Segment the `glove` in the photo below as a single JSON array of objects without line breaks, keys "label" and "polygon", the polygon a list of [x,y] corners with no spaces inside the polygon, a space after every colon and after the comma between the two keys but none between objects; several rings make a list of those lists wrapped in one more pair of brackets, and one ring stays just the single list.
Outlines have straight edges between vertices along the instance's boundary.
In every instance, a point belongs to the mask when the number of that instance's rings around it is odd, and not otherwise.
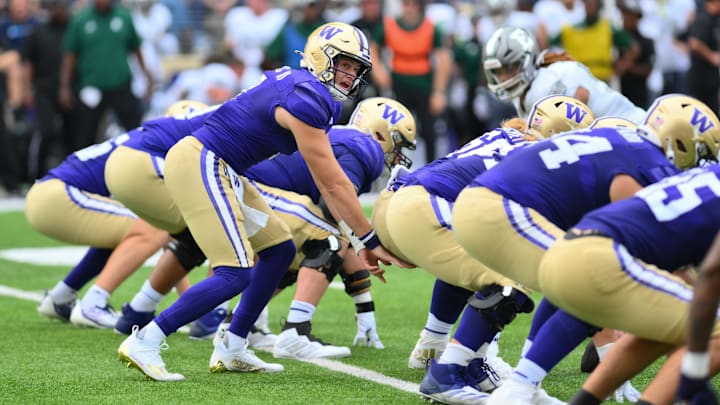
[{"label": "glove", "polygon": [[356,314],[357,324],[357,333],[353,341],[353,346],[361,345],[378,349],[384,349],[384,346],[377,333],[376,324],[374,314],[374,312],[365,312]]},{"label": "glove", "polygon": [[632,385],[630,381],[625,381],[619,388],[615,390],[614,396],[616,402],[622,403],[626,400],[632,403],[634,403],[640,399],[641,393],[636,389]]},{"label": "glove", "polygon": [[697,379],[688,377],[683,374],[681,377],[680,383],[674,404],[677,405],[717,405],[718,403],[717,399],[713,391],[710,387],[706,379]]}]

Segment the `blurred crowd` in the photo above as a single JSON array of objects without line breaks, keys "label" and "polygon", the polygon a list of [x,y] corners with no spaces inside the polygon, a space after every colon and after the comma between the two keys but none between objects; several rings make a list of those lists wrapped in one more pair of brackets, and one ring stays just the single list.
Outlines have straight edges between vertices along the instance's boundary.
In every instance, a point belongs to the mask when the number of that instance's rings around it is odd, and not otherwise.
[{"label": "blurred crowd", "polygon": [[[307,34],[327,21],[349,22],[364,30],[371,41],[375,67],[365,97],[380,95],[394,97],[412,109],[419,121],[419,144],[415,160],[418,166],[450,151],[516,113],[513,105],[498,101],[486,88],[482,67],[482,46],[498,27],[520,26],[535,34],[542,49],[560,47],[589,68],[591,72],[644,109],[656,95],[678,92],[693,95],[708,104],[717,114],[720,55],[716,32],[720,25],[720,0],[343,0],[0,0],[0,98],[3,108],[0,114],[0,194],[20,195],[35,180],[71,152],[140,125],[143,120],[161,115],[167,106],[180,99],[191,99],[210,104],[220,103],[257,82],[265,69],[286,65],[297,67]],[[425,24],[438,29],[443,38],[433,39],[431,59],[411,61],[421,42],[402,36],[402,28],[413,28],[420,35]],[[425,83],[402,80],[404,74],[426,64],[441,73],[430,75]]]}]

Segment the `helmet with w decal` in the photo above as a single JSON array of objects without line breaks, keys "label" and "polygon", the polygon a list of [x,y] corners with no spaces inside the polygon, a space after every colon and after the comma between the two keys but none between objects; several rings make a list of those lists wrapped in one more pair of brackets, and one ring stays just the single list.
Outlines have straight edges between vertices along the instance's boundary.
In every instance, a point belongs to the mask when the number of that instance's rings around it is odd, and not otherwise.
[{"label": "helmet with w decal", "polygon": [[367,98],[358,104],[352,114],[349,123],[371,134],[376,141],[381,145],[385,156],[385,163],[390,171],[397,164],[410,168],[412,164],[412,159],[403,153],[402,149],[415,150],[416,128],[415,119],[409,110],[401,103],[393,99],[382,97]]},{"label": "helmet with w decal", "polygon": [[547,138],[560,133],[577,129],[587,128],[594,121],[594,117],[588,106],[582,102],[572,97],[561,95],[551,95],[538,100],[534,105],[528,117],[527,124],[531,135],[541,138]]},{"label": "helmet with w decal", "polygon": [[[326,85],[336,100],[343,101],[349,98],[353,99],[359,95],[367,84],[365,78],[372,66],[369,50],[369,43],[364,33],[358,28],[348,24],[336,22],[332,22],[320,26],[308,36],[305,48],[302,53],[301,66],[317,77],[322,83]],[[345,89],[336,82],[340,61],[342,57],[348,58],[360,64],[360,67],[349,88]],[[352,75],[355,72],[344,72]]]}]

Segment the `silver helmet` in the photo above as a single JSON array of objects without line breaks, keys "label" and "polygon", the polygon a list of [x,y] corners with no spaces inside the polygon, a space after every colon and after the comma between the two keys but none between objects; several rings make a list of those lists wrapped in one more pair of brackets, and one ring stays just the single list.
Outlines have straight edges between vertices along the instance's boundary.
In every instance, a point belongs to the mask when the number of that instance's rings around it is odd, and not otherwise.
[{"label": "silver helmet", "polygon": [[537,43],[533,35],[523,28],[505,27],[495,31],[486,44],[483,61],[483,67],[489,88],[500,100],[509,100],[520,96],[534,78],[537,72],[536,62],[540,51]]}]

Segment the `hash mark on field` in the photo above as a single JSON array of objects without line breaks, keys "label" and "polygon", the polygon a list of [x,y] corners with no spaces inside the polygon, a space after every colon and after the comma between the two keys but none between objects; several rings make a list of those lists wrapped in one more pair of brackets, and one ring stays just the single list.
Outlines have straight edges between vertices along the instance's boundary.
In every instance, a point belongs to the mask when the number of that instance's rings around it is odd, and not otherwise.
[{"label": "hash mark on field", "polygon": [[[417,384],[387,376],[378,372],[347,364],[337,361],[325,359],[310,359],[303,361],[329,370],[346,374],[356,378],[367,380],[413,394],[419,393],[419,385]],[[31,301],[38,302],[45,296],[39,292],[21,290],[6,286],[0,284],[0,295]]]},{"label": "hash mark on field", "polygon": [[343,373],[355,377],[371,381],[380,384],[385,385],[407,392],[414,394],[418,394],[419,390],[419,384],[413,383],[387,376],[378,372],[350,365],[337,361],[325,359],[311,359],[303,361],[334,371]]},{"label": "hash mark on field", "polygon": [[28,291],[22,290],[0,285],[0,295],[12,297],[29,301],[39,302],[43,298],[43,294],[39,292]]}]

